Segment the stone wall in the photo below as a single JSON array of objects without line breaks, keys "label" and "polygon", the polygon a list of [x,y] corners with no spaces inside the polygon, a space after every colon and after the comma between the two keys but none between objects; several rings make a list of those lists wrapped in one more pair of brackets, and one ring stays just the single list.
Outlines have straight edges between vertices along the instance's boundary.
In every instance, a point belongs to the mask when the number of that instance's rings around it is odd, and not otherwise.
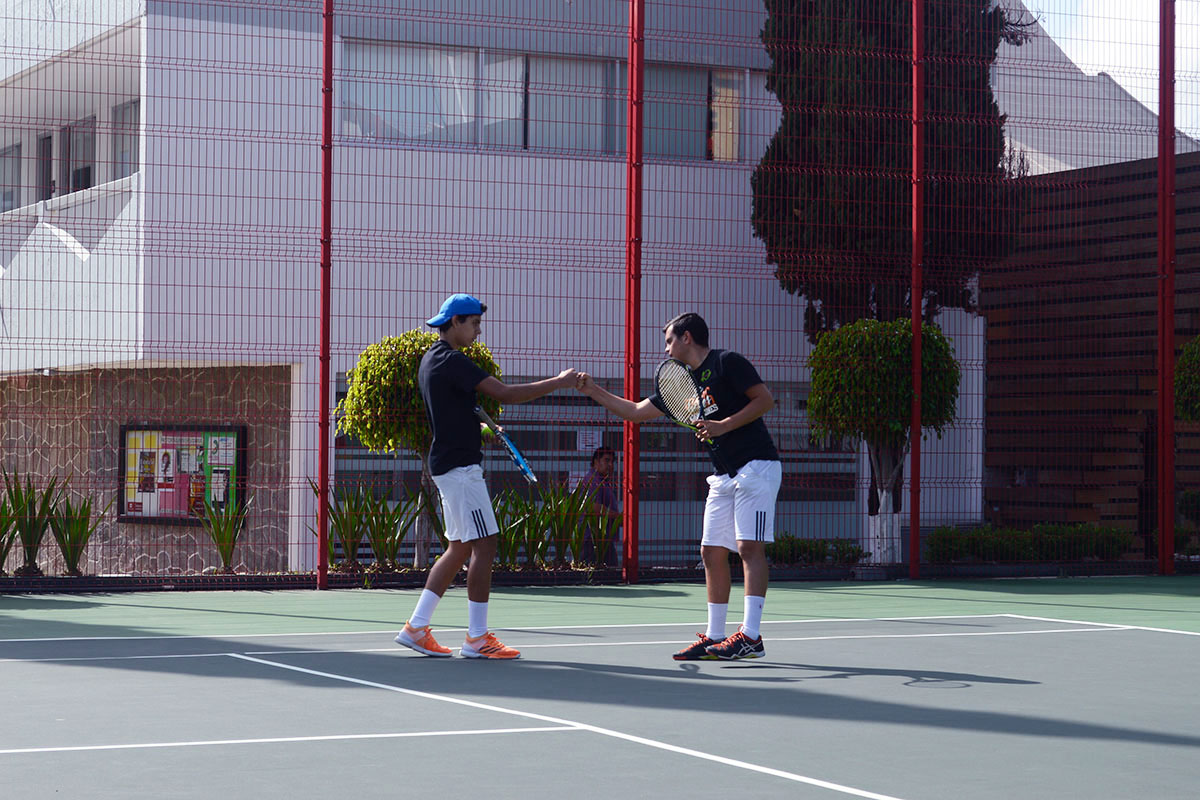
[{"label": "stone wall", "polygon": [[[290,445],[290,369],[286,367],[223,367],[215,368],[97,370],[49,376],[35,375],[12,377],[0,381],[0,463],[6,470],[33,475],[40,486],[53,475],[69,482],[71,494],[93,496],[99,509],[114,501],[89,544],[82,570],[88,574],[182,575],[220,566],[220,558],[203,528],[197,526],[118,522],[116,497],[121,490],[120,433],[121,425],[190,425],[247,426],[247,491],[254,500],[234,558],[238,572],[286,571]],[[56,544],[48,533],[38,560],[46,574],[60,574],[63,565]],[[10,572],[23,561],[17,544],[3,567]]]}]

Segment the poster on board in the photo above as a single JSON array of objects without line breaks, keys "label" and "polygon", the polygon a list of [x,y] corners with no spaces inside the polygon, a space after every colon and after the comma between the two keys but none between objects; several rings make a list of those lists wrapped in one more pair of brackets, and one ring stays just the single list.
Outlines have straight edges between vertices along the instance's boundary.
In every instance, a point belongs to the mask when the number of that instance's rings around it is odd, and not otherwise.
[{"label": "poster on board", "polygon": [[196,524],[203,515],[205,502],[222,511],[231,503],[244,502],[241,487],[246,477],[246,431],[245,427],[128,425],[121,428],[120,442],[124,479],[118,505],[118,518],[125,521]]}]

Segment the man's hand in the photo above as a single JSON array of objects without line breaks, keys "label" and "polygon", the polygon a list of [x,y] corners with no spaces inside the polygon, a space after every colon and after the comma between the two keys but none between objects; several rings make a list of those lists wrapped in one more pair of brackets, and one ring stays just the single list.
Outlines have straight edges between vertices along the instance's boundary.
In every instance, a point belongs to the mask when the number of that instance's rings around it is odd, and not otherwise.
[{"label": "man's hand", "polygon": [[732,428],[727,419],[721,420],[714,420],[702,419],[697,422],[697,428],[696,437],[701,440],[709,440],[714,439],[729,432]]},{"label": "man's hand", "polygon": [[569,388],[576,385],[578,373],[574,368],[568,368],[559,373],[555,380],[558,388]]},{"label": "man's hand", "polygon": [[580,392],[586,395],[589,394],[589,390],[595,386],[594,380],[590,374],[583,372],[578,372],[576,378],[575,388]]}]

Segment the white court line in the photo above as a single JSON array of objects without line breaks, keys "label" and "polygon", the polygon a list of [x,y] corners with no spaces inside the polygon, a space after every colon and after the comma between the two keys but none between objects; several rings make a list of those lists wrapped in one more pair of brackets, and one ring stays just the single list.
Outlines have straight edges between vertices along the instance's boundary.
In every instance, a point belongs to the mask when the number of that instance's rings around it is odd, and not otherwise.
[{"label": "white court line", "polygon": [[1122,625],[1110,623],[1090,622],[1013,614],[1005,614],[1004,616],[1026,620],[1070,624],[1091,625],[1124,630],[1138,630],[1151,632],[1168,633],[1189,636],[1200,636],[1200,632],[1154,627],[1134,625]]},{"label": "white court line", "polygon": [[[942,638],[1064,633],[1094,633],[1130,629],[1125,626],[1109,625],[1091,627],[1043,629],[1039,630],[896,634],[835,635],[795,637],[769,637],[768,642],[783,642],[872,639]],[[192,654],[18,658],[2,658],[0,663],[12,663],[114,661],[165,658],[198,658],[230,655],[226,651]],[[605,642],[525,643],[511,644],[517,649],[608,647],[624,647],[644,645],[674,645],[687,644],[690,640],[638,640],[634,641]],[[403,654],[403,650],[395,646],[376,648],[361,648],[245,651],[242,655],[305,655],[391,652]],[[1082,623],[1078,625],[1086,626],[1092,623]]]},{"label": "white court line", "polygon": [[[0,638],[0,644],[7,643],[93,641],[179,640],[200,639],[232,639],[251,638],[345,636],[394,634],[398,627],[386,629],[361,631],[341,631],[231,634],[114,636],[72,637]],[[950,615],[868,618],[812,618],[788,620],[763,620],[761,625],[903,621],[916,621],[954,619],[981,619],[1012,616],[1007,614],[975,614],[971,615]],[[581,630],[620,628],[685,627],[707,626],[707,621],[677,623],[650,623],[538,626],[519,626],[508,628],[495,628],[494,631],[536,631]],[[440,627],[439,631],[466,631],[464,627]]]},{"label": "white court line", "polygon": [[450,736],[575,731],[581,729],[571,726],[555,726],[549,727],[500,728],[490,729],[408,732],[398,733],[354,734],[219,740],[212,740],[101,745],[0,749],[0,755],[142,749],[175,748],[254,744],[379,739],[410,738]]},{"label": "white court line", "polygon": [[338,674],[318,671],[229,652],[229,656],[273,667],[437,701],[538,720],[543,722],[572,727],[606,736],[692,757],[786,779],[870,800],[901,800],[893,796],[881,794],[746,762],[699,751],[584,723],[528,712],[374,682]]}]

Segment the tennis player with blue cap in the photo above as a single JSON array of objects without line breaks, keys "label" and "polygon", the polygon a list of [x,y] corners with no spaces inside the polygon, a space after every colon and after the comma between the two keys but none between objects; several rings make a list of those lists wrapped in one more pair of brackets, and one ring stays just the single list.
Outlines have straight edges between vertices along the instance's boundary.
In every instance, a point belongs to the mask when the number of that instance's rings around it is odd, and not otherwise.
[{"label": "tennis player with blue cap", "polygon": [[470,294],[452,294],[426,323],[438,329],[439,340],[426,351],[419,368],[418,381],[432,433],[428,464],[441,498],[448,546],[431,569],[413,614],[396,637],[396,642],[426,655],[448,657],[452,651],[436,642],[430,629],[430,620],[444,592],[467,560],[468,630],[461,652],[464,657],[486,659],[515,659],[521,654],[500,642],[488,629],[487,616],[493,563],[497,550],[498,526],[483,475],[481,430],[474,411],[479,392],[506,405],[523,403],[575,385],[577,372],[569,368],[553,378],[511,386],[488,374],[461,351],[480,337],[482,316],[488,307]]}]

